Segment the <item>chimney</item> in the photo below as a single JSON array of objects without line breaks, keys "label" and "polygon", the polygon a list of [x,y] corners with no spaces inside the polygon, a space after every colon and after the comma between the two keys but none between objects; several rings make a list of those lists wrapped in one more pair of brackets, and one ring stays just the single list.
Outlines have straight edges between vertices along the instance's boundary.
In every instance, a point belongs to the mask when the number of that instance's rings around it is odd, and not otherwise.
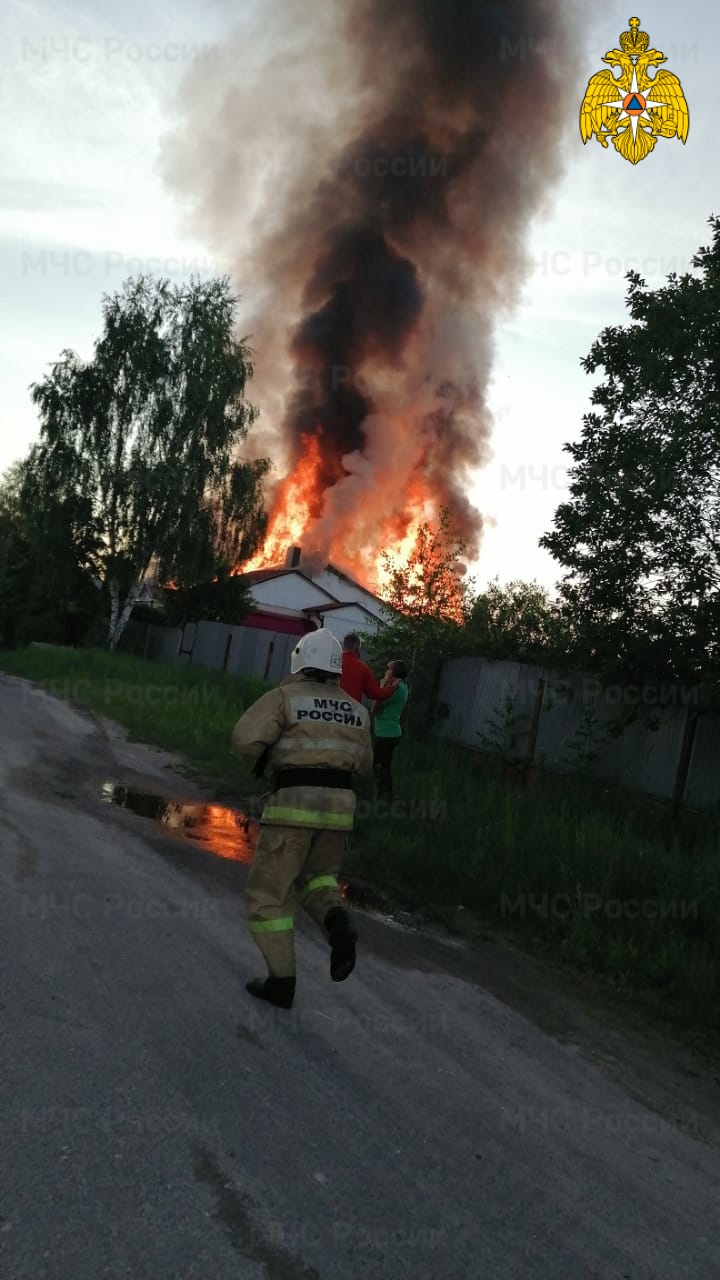
[{"label": "chimney", "polygon": [[301,558],[301,548],[297,546],[291,546],[286,553],[285,564],[285,568],[294,568],[299,565]]}]

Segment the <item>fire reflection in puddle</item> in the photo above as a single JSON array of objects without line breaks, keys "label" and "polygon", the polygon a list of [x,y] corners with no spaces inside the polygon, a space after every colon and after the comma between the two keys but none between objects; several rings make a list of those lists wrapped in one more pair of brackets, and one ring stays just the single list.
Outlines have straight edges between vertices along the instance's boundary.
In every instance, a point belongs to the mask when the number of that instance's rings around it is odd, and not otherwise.
[{"label": "fire reflection in puddle", "polygon": [[219,857],[248,863],[252,860],[259,829],[258,824],[239,811],[219,806],[200,803],[183,804],[168,800],[164,796],[135,791],[113,782],[105,782],[100,790],[100,796],[105,802],[124,807],[138,815],[155,821],[195,842]]}]

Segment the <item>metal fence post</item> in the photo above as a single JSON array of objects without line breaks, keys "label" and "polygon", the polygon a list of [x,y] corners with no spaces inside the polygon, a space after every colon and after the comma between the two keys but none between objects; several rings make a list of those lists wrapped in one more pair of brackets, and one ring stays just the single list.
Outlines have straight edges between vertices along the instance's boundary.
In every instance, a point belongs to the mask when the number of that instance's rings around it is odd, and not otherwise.
[{"label": "metal fence post", "polygon": [[544,678],[540,677],[536,688],[528,734],[526,750],[522,768],[522,777],[526,779],[534,759],[537,739],[546,683]]},{"label": "metal fence post", "polygon": [[428,705],[428,713],[429,721],[433,722],[436,717],[440,686],[444,660],[440,657],[436,662],[433,672],[430,689]]},{"label": "metal fence post", "polygon": [[671,814],[673,818],[677,816],[682,806],[689,770],[699,717],[699,713],[688,707],[684,732],[676,776],[671,806]]}]

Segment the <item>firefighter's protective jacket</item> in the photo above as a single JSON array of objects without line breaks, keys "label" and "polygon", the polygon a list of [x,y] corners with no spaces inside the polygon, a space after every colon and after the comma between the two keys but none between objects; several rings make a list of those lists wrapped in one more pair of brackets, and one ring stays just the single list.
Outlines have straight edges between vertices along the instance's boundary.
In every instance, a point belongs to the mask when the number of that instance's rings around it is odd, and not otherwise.
[{"label": "firefighter's protective jacket", "polygon": [[287,779],[285,772],[295,769],[327,770],[359,774],[366,772],[373,766],[369,711],[342,691],[335,680],[321,681],[301,674],[283,682],[279,687],[264,695],[244,713],[232,732],[232,748],[240,755],[257,756],[268,748],[268,763],[275,772],[283,774],[281,786],[271,796],[263,811],[262,824],[289,826],[310,826],[318,829],[347,830],[352,828],[356,802],[355,794],[348,782],[348,787],[313,785],[284,785]]}]

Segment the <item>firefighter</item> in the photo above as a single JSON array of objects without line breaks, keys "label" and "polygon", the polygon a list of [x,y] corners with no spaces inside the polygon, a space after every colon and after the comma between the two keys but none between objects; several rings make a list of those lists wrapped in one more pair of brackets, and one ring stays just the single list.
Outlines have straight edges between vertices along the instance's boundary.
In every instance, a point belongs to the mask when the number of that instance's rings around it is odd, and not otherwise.
[{"label": "firefighter", "polygon": [[261,831],[247,883],[246,897],[249,928],[267,964],[268,977],[249,980],[245,988],[253,995],[285,1009],[292,1007],[295,991],[294,910],[298,900],[325,935],[330,947],[331,980],[344,981],[355,966],[357,933],[343,901],[337,881],[347,837],[353,826],[356,799],[351,775],[369,772],[373,764],[369,711],[339,689],[342,660],[342,647],[329,630],[322,628],[303,637],[291,655],[291,676],[249,708],[235,726],[232,736],[233,749],[240,755],[259,756],[254,772],[259,777],[268,763],[274,771],[270,796],[262,812]]}]

